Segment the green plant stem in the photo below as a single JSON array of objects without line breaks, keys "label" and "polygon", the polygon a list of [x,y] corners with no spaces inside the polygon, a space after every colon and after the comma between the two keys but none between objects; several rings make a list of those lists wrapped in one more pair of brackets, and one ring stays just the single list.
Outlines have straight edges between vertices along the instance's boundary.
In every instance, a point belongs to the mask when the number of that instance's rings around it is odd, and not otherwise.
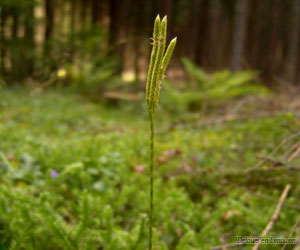
[{"label": "green plant stem", "polygon": [[153,174],[154,162],[154,135],[155,137],[154,128],[154,116],[153,112],[150,111],[149,113],[150,125],[151,140],[150,147],[150,173],[149,177],[150,187],[150,197],[149,216],[149,250],[152,250],[152,246],[153,222],[153,209],[154,211],[153,204],[153,190],[154,178]]}]

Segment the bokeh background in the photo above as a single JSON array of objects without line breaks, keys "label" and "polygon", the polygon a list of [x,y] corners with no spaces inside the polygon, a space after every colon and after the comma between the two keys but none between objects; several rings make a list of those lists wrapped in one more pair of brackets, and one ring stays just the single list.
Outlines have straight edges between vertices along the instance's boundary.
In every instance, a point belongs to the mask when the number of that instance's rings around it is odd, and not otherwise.
[{"label": "bokeh background", "polygon": [[[162,16],[168,15],[169,37],[178,36],[178,43],[175,58],[168,73],[170,77],[177,79],[184,77],[185,73],[182,69],[181,58],[187,57],[201,67],[210,72],[226,68],[235,71],[243,69],[257,69],[267,85],[286,82],[297,85],[300,81],[299,64],[299,28],[300,4],[298,0],[237,0],[166,0],[162,1],[152,0],[37,0],[1,0],[1,77],[8,83],[24,81],[29,79],[36,80],[47,80],[57,70],[71,65],[79,69],[85,62],[92,65],[97,64],[99,72],[102,66],[113,70],[113,74],[121,74],[125,80],[137,81],[144,81],[150,47],[150,40],[154,18],[158,13]],[[103,66],[100,62],[110,60],[110,66]]]}]

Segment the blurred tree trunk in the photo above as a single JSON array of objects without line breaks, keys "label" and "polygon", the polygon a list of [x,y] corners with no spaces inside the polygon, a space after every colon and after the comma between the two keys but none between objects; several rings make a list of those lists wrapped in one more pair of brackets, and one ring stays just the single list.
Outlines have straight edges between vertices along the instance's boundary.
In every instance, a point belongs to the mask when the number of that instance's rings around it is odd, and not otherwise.
[{"label": "blurred tree trunk", "polygon": [[[17,5],[7,6],[2,9],[3,13],[1,13],[2,31],[3,31],[1,36],[3,47],[2,53],[3,61],[2,61],[5,72],[8,80],[18,81],[19,82],[23,81],[27,78],[33,74],[34,68],[34,57],[35,53],[34,34],[34,11],[35,1],[28,1],[25,7],[21,7]],[[9,72],[7,72],[7,67],[9,68]],[[22,18],[24,20],[21,22]]]},{"label": "blurred tree trunk", "polygon": [[87,8],[89,1],[90,0],[81,0],[80,3],[81,16],[80,17],[81,25],[81,29],[84,30],[87,28],[87,9],[89,8]]},{"label": "blurred tree trunk", "polygon": [[242,69],[242,62],[243,58],[244,46],[246,35],[247,18],[248,10],[248,0],[238,0],[236,1],[235,12],[234,29],[234,33],[232,49],[232,53],[231,70],[232,72],[236,72]]},{"label": "blurred tree trunk", "polygon": [[204,65],[205,60],[204,53],[206,49],[207,51],[206,43],[208,35],[208,28],[209,16],[208,11],[210,7],[210,1],[208,0],[202,0],[200,4],[200,9],[198,21],[197,46],[195,52],[196,56],[195,60],[197,64],[201,66]]},{"label": "blurred tree trunk", "polygon": [[185,45],[184,50],[184,55],[188,57],[190,59],[194,61],[196,58],[197,43],[198,27],[198,21],[200,9],[200,0],[190,0],[188,3],[188,9],[185,26],[184,28],[183,39],[183,44]]},{"label": "blurred tree trunk", "polygon": [[92,5],[91,3],[92,9],[92,24],[95,25],[99,24],[101,19],[100,20],[101,14],[101,7],[102,1],[96,0],[92,0]]},{"label": "blurred tree trunk", "polygon": [[215,1],[217,2],[212,2],[212,3],[209,9],[209,21],[208,28],[207,41],[204,52],[205,60],[206,67],[210,70],[216,70],[217,68],[219,56],[220,47],[222,46],[222,42],[220,42],[220,32],[221,14],[222,12],[220,2]]},{"label": "blurred tree trunk", "polygon": [[128,28],[127,25],[129,21],[130,16],[129,15],[129,11],[131,8],[131,0],[110,0],[110,17],[109,42],[112,47],[113,51],[119,56],[121,61],[119,69],[118,68],[118,73],[121,73],[123,68],[123,63],[122,61],[125,60],[124,56],[124,47],[127,42],[128,42],[127,35]]},{"label": "blurred tree trunk", "polygon": [[259,27],[258,39],[257,50],[256,49],[257,54],[255,55],[257,64],[256,63],[256,68],[260,70],[262,73],[263,77],[266,77],[265,73],[266,65],[266,53],[268,50],[269,43],[270,29],[270,9],[272,5],[272,0],[267,0],[263,1],[260,1],[259,10],[260,10],[258,14],[259,14],[258,19],[259,17],[260,22],[258,23]]},{"label": "blurred tree trunk", "polygon": [[0,66],[1,64],[0,72],[2,76],[5,76],[7,72],[6,71],[5,62],[5,58],[7,55],[6,44],[6,40],[4,32],[5,32],[5,28],[7,16],[6,9],[2,7],[1,10],[1,16],[0,14],[1,20],[1,26],[0,35],[1,35],[0,39],[1,45],[0,43],[1,55],[1,59]]},{"label": "blurred tree trunk", "polygon": [[45,3],[45,10],[46,14],[45,21],[46,19],[45,37],[45,41],[49,40],[53,33],[54,21],[54,14],[55,0],[46,0]]},{"label": "blurred tree trunk", "polygon": [[226,50],[226,47],[224,47],[225,41],[223,40],[221,35],[222,31],[226,26],[225,27],[226,22],[224,14],[224,10],[222,10],[222,6],[220,2],[218,4],[217,2],[213,12],[212,11],[211,24],[212,30],[215,32],[211,32],[211,54],[210,58],[215,58],[210,63],[211,68],[214,70],[219,70],[222,60],[222,50]]},{"label": "blurred tree trunk", "polygon": [[[94,13],[93,6],[94,8],[93,3],[95,3],[91,0],[82,0],[80,1],[81,17],[81,29],[83,30],[87,30],[92,27],[91,26],[93,19],[93,18],[96,13]],[[98,16],[98,12],[96,16],[97,18]]]},{"label": "blurred tree trunk", "polygon": [[143,2],[139,0],[134,0],[133,3],[135,7],[133,9],[132,7],[133,25],[133,37],[132,35],[134,48],[133,50],[134,56],[134,72],[136,81],[140,81],[140,76],[141,70],[140,63],[142,59],[142,47],[143,49],[142,43],[144,39],[143,38],[148,34],[145,32],[146,28],[146,15],[147,15],[145,2]]},{"label": "blurred tree trunk", "polygon": [[72,62],[74,61],[75,45],[75,40],[74,42],[75,36],[75,22],[76,16],[75,18],[76,8],[76,0],[71,0],[71,6],[69,15],[71,16],[70,23],[70,32],[69,36],[70,40],[70,61]]},{"label": "blurred tree trunk", "polygon": [[219,41],[218,51],[219,56],[218,61],[218,69],[222,69],[227,68],[231,61],[231,56],[232,58],[231,52],[229,48],[231,47],[232,43],[233,32],[232,29],[233,22],[234,2],[230,1],[225,1],[227,2],[221,2],[222,4],[222,11],[220,17],[221,19],[219,23],[219,40],[221,43]]},{"label": "blurred tree trunk", "polygon": [[281,27],[279,28],[280,32],[280,40],[281,48],[280,53],[281,51],[281,60],[279,66],[280,70],[280,74],[281,76],[285,77],[286,71],[286,62],[288,57],[289,41],[290,31],[292,23],[291,20],[290,16],[292,5],[291,7],[290,1],[285,1],[282,3],[281,16]]},{"label": "blurred tree trunk", "polygon": [[[105,34],[109,34],[110,24],[110,5],[109,0],[103,0],[101,1],[100,2],[100,12],[101,14],[99,16],[100,20],[99,24],[105,33]],[[103,47],[103,51],[106,56],[109,52],[110,47],[109,40],[109,35],[107,36],[104,37],[106,38],[102,41]]]},{"label": "blurred tree trunk", "polygon": [[271,82],[273,78],[273,76],[276,72],[276,70],[278,62],[278,48],[279,36],[278,38],[279,32],[280,21],[279,17],[280,9],[282,8],[281,4],[281,0],[274,0],[270,1],[268,6],[269,14],[266,18],[266,19],[269,17],[267,33],[266,37],[267,41],[265,50],[265,55],[263,59],[263,67],[262,69],[264,73],[263,73],[267,83]]},{"label": "blurred tree trunk", "polygon": [[264,66],[265,57],[265,53],[267,46],[268,34],[267,36],[269,25],[268,27],[269,20],[268,16],[269,4],[269,0],[262,1],[258,0],[254,0],[253,2],[251,1],[252,7],[250,15],[250,24],[249,22],[250,31],[248,37],[249,37],[248,44],[247,48],[249,48],[249,55],[250,67],[253,68],[262,70]]},{"label": "blurred tree trunk", "polygon": [[43,49],[44,58],[50,58],[52,50],[52,42],[51,40],[53,35],[54,27],[55,9],[55,5],[56,1],[54,0],[45,0],[45,25],[44,44],[44,51]]},{"label": "blurred tree trunk", "polygon": [[35,3],[32,1],[28,6],[28,8],[25,17],[25,32],[24,41],[25,45],[24,58],[25,60],[21,63],[20,68],[24,68],[24,73],[23,77],[24,79],[32,75],[34,70],[34,58],[35,54],[34,33],[34,27],[35,23],[34,14],[34,9]]},{"label": "blurred tree trunk", "polygon": [[159,13],[163,18],[166,14],[167,16],[168,22],[168,26],[169,30],[167,35],[167,39],[171,39],[169,38],[174,35],[172,35],[173,32],[172,27],[173,27],[172,23],[173,19],[173,1],[171,0],[166,0],[162,1],[159,1]]},{"label": "blurred tree trunk", "polygon": [[289,46],[288,52],[287,65],[287,78],[289,82],[295,84],[296,82],[297,64],[299,49],[299,32],[300,24],[299,26],[300,16],[300,0],[293,0],[292,11],[292,21]]},{"label": "blurred tree trunk", "polygon": [[256,64],[256,59],[254,55],[257,54],[258,35],[259,31],[258,26],[258,22],[257,18],[258,14],[258,0],[254,0],[249,2],[249,18],[248,22],[249,22],[247,34],[248,34],[249,39],[246,40],[246,48],[247,46],[246,54],[249,67],[254,68]]}]

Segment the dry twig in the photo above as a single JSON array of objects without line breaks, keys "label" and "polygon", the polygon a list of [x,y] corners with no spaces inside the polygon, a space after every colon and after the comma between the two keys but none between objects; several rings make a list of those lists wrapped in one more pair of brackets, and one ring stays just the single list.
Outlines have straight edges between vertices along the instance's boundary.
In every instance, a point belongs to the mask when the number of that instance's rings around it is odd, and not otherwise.
[{"label": "dry twig", "polygon": [[[274,224],[277,220],[278,219],[281,208],[284,202],[291,187],[291,186],[289,183],[285,188],[280,198],[276,208],[272,217],[271,218],[271,219],[262,233],[261,236],[262,237],[266,236],[272,228]],[[260,240],[258,243],[257,242],[253,248],[253,250],[258,250],[260,246],[261,242]]]},{"label": "dry twig", "polygon": [[300,153],[300,142],[297,143],[293,145],[297,148],[296,149],[292,155],[288,158],[288,161],[290,161],[297,157]]},{"label": "dry twig", "polygon": [[241,242],[242,243],[235,242],[237,243],[231,243],[218,246],[212,247],[211,246],[210,250],[221,250],[225,249],[234,248],[238,246],[242,246],[246,244]]},{"label": "dry twig", "polygon": [[[293,134],[288,137],[283,139],[277,147],[275,148],[274,149],[269,156],[271,157],[275,155],[274,154],[278,152],[281,147],[288,142],[293,139],[300,136],[300,133],[296,133],[294,134]],[[245,170],[246,173],[248,173],[259,168],[262,164],[266,163],[267,161],[268,160],[264,159],[262,160],[254,166]]]},{"label": "dry twig", "polygon": [[[245,192],[249,194],[257,197],[261,199],[277,203],[278,201],[269,197],[265,195],[259,194],[261,193],[254,192],[238,185],[237,184],[233,184],[234,187]],[[300,207],[295,205],[287,204],[282,204],[283,207],[289,208],[297,210],[300,210]]]},{"label": "dry twig", "polygon": [[[300,170],[300,166],[289,165],[288,163],[282,160],[274,158],[275,157],[269,156],[265,156],[259,155],[256,157],[261,158],[266,162],[270,162],[273,163],[273,167],[271,167],[264,170],[280,170],[284,169],[289,170]],[[284,167],[274,167],[274,165],[280,165]],[[253,169],[250,171],[256,170],[258,169]]]}]

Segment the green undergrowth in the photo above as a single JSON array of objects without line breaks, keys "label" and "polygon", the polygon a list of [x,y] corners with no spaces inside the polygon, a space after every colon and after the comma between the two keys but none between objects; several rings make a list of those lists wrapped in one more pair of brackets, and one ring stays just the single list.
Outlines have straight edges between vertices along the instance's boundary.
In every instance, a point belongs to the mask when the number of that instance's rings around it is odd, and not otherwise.
[{"label": "green undergrowth", "polygon": [[[147,114],[139,103],[129,105],[125,103],[116,108],[90,102],[86,99],[68,92],[49,91],[38,95],[31,95],[27,91],[2,89],[0,95],[0,249],[130,249],[143,250],[147,248],[148,174],[148,133]],[[299,197],[298,172],[285,171],[255,171],[245,174],[245,169],[253,167],[259,160],[256,155],[269,155],[281,141],[291,135],[300,123],[292,113],[269,116],[264,118],[236,120],[208,126],[184,126],[172,129],[175,118],[162,109],[157,116],[155,187],[154,195],[155,199],[154,244],[159,249],[174,249],[178,250],[203,249],[222,244],[222,238],[226,242],[235,242],[237,236],[257,236],[261,233],[273,214],[276,204],[285,185],[291,183],[292,189],[270,234],[279,237],[288,236],[300,212],[297,208]],[[289,145],[285,145],[273,156],[281,158]],[[187,114],[177,114],[175,121],[187,119]],[[261,249],[278,249],[279,245],[261,246]],[[297,165],[300,161],[296,158],[290,163]],[[253,193],[262,195],[268,199],[261,198]],[[269,167],[265,163],[261,169]],[[200,121],[206,121],[204,115]]]}]

